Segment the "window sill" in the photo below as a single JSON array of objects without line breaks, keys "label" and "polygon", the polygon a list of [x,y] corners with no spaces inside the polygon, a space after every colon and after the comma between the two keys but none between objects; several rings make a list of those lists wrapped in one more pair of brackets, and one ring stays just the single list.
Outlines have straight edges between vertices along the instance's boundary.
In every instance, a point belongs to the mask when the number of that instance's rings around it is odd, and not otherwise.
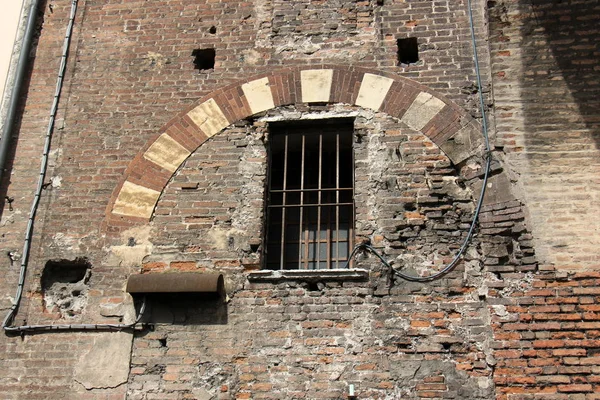
[{"label": "window sill", "polygon": [[312,282],[317,281],[332,281],[367,280],[369,276],[369,271],[362,269],[333,269],[329,270],[276,270],[278,271],[268,270],[254,271],[249,273],[247,277],[250,282],[270,282],[291,281],[291,280]]}]

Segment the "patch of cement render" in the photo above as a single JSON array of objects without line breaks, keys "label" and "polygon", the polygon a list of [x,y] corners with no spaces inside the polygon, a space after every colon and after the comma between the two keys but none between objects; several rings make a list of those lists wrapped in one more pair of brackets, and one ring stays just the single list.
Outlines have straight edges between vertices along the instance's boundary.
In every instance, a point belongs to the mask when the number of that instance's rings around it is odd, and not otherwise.
[{"label": "patch of cement render", "polygon": [[75,253],[79,246],[78,238],[61,232],[58,232],[52,236],[52,242],[51,246],[56,247],[64,251]]},{"label": "patch of cement render", "polygon": [[122,332],[110,332],[108,333],[100,333],[95,335],[94,342],[90,350],[81,356],[75,368],[75,373],[74,380],[89,390],[94,389],[99,389],[114,388],[126,383],[128,379],[131,350],[133,337],[130,333]]},{"label": "patch of cement render", "polygon": [[273,6],[269,0],[258,0],[253,2],[254,8],[256,37],[255,46],[257,48],[268,48],[272,47],[272,41],[270,37],[272,33],[271,29],[273,14]]},{"label": "patch of cement render", "polygon": [[215,400],[222,397],[219,396],[219,388],[224,385],[234,389],[238,384],[238,376],[231,366],[212,362],[202,362],[198,364],[197,380],[193,382],[192,392],[198,400]]},{"label": "patch of cement render", "polygon": [[[358,121],[366,126],[373,125],[365,139],[367,150],[367,164],[369,179],[364,183],[370,186],[366,189],[360,188],[361,191],[368,193],[367,206],[369,213],[368,220],[375,221],[379,219],[379,214],[381,202],[379,191],[381,188],[380,183],[384,181],[383,177],[385,172],[389,166],[390,161],[388,152],[386,147],[382,140],[383,136],[381,123],[373,121],[372,116],[368,116],[363,120]],[[361,229],[373,229],[373,227],[369,226],[365,222],[361,222],[365,225]]]},{"label": "patch of cement render", "polygon": [[354,118],[359,116],[364,117],[368,120],[373,119],[374,113],[370,110],[364,110],[348,109],[348,106],[341,104],[336,104],[329,111],[317,112],[302,112],[297,110],[293,107],[284,108],[283,106],[269,111],[270,112],[258,121],[265,122],[291,121],[304,120],[319,120],[337,118]]},{"label": "patch of cement render", "polygon": [[100,315],[106,317],[117,317],[122,319],[122,323],[129,324],[134,322],[137,317],[135,308],[132,301],[130,300],[124,303],[120,303],[114,304],[115,303],[103,304],[100,305]]},{"label": "patch of cement render", "polygon": [[113,246],[107,249],[108,254],[104,262],[108,265],[119,265],[127,267],[140,267],[145,256],[151,254],[153,246],[150,240],[152,233],[152,226],[147,225],[128,229],[121,234],[121,244]]},{"label": "patch of cement render", "polygon": [[207,235],[211,243],[213,248],[220,250],[225,250],[230,249],[230,245],[231,241],[239,243],[246,237],[245,232],[235,228],[227,228],[215,226],[208,231]]}]

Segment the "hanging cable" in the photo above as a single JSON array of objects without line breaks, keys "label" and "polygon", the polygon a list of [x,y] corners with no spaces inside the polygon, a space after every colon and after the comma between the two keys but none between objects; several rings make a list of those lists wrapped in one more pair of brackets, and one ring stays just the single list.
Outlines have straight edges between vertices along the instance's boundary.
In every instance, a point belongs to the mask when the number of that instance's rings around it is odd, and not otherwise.
[{"label": "hanging cable", "polygon": [[491,151],[489,142],[488,129],[481,79],[474,25],[471,0],[467,0],[468,11],[473,52],[480,106],[482,117],[482,133],[484,138],[485,150],[485,167],[482,187],[469,229],[461,247],[450,263],[446,265],[443,269],[434,274],[427,276],[415,276],[404,273],[390,265],[390,264],[377,250],[367,243],[358,244],[352,251],[344,268],[347,268],[352,258],[358,250],[363,249],[372,253],[388,268],[396,275],[405,280],[415,282],[429,282],[440,278],[452,271],[461,259],[469,244],[474,234],[480,212],[482,207],[491,165]]},{"label": "hanging cable", "polygon": [[78,0],[72,0],[70,14],[63,45],[60,64],[58,71],[57,81],[50,113],[50,118],[47,127],[37,187],[34,196],[28,219],[25,235],[17,291],[12,305],[2,324],[3,329],[8,332],[54,331],[63,330],[120,330],[133,328],[142,318],[145,308],[145,298],[142,304],[139,314],[133,323],[129,324],[73,324],[39,325],[12,326],[17,312],[22,299],[32,240],[35,217],[37,212],[48,166],[50,146],[61,93],[65,74],[67,60],[73,29],[74,21],[77,9]]}]

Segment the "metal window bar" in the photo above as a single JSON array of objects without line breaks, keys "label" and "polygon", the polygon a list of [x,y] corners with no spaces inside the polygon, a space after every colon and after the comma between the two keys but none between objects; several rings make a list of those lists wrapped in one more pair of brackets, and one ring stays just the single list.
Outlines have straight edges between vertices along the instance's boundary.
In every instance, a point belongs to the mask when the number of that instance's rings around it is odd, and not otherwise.
[{"label": "metal window bar", "polygon": [[[315,269],[320,269],[320,264],[321,260],[320,255],[321,223],[321,212],[322,208],[318,206],[317,211],[317,221],[315,239],[317,240],[315,246],[316,260]],[[319,133],[319,147],[318,151],[319,157],[318,166],[319,164],[318,173],[318,202],[319,206],[321,204],[322,194],[320,190],[322,187],[322,161],[323,151],[322,147],[323,135]]]},{"label": "metal window bar", "polygon": [[[339,180],[340,176],[340,141],[339,132],[336,135],[336,193],[335,191],[336,199],[336,203],[340,203],[339,195],[340,193],[340,184]],[[336,255],[336,268],[339,268],[339,209],[339,205],[336,205],[336,214],[335,212],[336,220],[336,227],[335,231],[336,237],[335,245]]]},{"label": "metal window bar", "polygon": [[[304,181],[305,159],[306,135],[302,133],[301,142],[301,166],[300,191],[299,230],[298,237],[300,241],[302,238],[303,227],[304,195]],[[298,269],[302,269],[302,246],[299,242],[298,247]],[[305,265],[305,269],[309,266]]]},{"label": "metal window bar", "polygon": [[352,142],[352,128],[350,122],[345,126],[326,127],[318,126],[298,128],[290,127],[273,132],[270,155],[268,220],[267,235],[267,267],[271,269],[305,269],[338,268],[347,261],[352,245],[354,217],[354,176]]},{"label": "metal window bar", "polygon": [[[286,191],[287,185],[287,171],[288,149],[288,141],[289,137],[287,134],[284,138],[284,156],[283,179],[283,191],[282,195],[283,197],[282,201],[284,206],[286,203],[286,199],[287,195]],[[285,236],[286,226],[285,222],[286,208],[284,207],[281,212],[282,216],[281,219],[282,223],[281,232],[281,242],[280,261],[280,265],[285,265]]]}]

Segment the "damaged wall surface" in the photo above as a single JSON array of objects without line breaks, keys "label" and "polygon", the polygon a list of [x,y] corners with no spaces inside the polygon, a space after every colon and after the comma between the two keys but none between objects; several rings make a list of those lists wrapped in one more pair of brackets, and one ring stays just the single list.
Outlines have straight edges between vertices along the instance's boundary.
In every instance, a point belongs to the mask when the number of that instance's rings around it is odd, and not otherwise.
[{"label": "damaged wall surface", "polygon": [[[517,1],[394,0],[149,2],[138,0],[79,0],[41,198],[34,220],[31,253],[24,259],[22,249],[51,107],[72,0],[40,1],[39,29],[29,62],[30,77],[1,186],[0,248],[8,255],[0,264],[1,311],[9,312],[21,271],[26,264],[24,294],[12,325],[71,326],[66,331],[1,336],[0,387],[5,399],[286,399],[349,398],[351,384],[359,399],[439,398],[482,399],[594,399],[598,390],[598,273],[595,162],[598,158],[596,90],[598,85],[598,2]],[[351,126],[353,194],[352,244],[367,244],[390,264],[386,265],[367,247],[358,248],[349,269],[270,271],[266,267],[271,146],[277,126],[317,127],[343,121]],[[226,294],[209,293],[126,293],[130,275],[223,274]],[[440,278],[422,282],[403,279],[397,272],[423,278],[443,270],[462,248],[478,210],[476,230],[454,268]],[[143,307],[144,315],[134,330],[93,332],[89,324],[131,324]],[[398,40],[416,42],[419,60],[402,63]],[[491,142],[489,152],[483,143],[478,72]],[[471,5],[480,69],[475,68],[470,26]],[[489,179],[484,179],[487,157],[491,157]],[[488,192],[477,207],[484,183]]]}]

